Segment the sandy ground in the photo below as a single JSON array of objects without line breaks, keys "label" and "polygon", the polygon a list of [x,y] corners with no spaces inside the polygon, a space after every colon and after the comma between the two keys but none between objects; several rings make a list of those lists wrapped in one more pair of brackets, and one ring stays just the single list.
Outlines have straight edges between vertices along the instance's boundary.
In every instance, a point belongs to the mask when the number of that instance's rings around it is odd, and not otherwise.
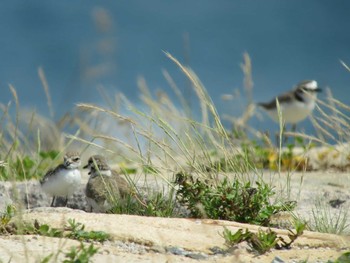
[{"label": "sandy ground", "polygon": [[[230,252],[222,253],[221,249],[225,249],[224,240],[220,235],[224,226],[232,231],[236,231],[240,228],[247,228],[253,231],[257,231],[259,227],[227,221],[144,217],[124,215],[90,214],[65,208],[40,208],[23,215],[23,219],[27,221],[37,220],[42,223],[46,223],[54,227],[61,227],[69,218],[73,218],[77,221],[85,224],[87,230],[100,230],[110,233],[114,240],[101,244],[94,244],[99,248],[99,253],[93,257],[93,262],[194,262],[199,260],[209,262],[271,262],[278,257],[285,262],[294,262],[307,259],[311,262],[325,262],[329,259],[335,259],[350,246],[350,237],[343,237],[335,235],[317,233],[306,231],[296,242],[291,250],[275,250],[260,256],[255,253],[245,244],[240,245]],[[11,259],[11,262],[37,262],[51,253],[58,256],[59,263],[63,258],[65,253],[57,253],[61,251],[67,251],[69,247],[79,245],[77,241],[72,240],[34,236],[5,236],[0,238],[0,257],[4,263]],[[278,233],[286,238],[287,231],[275,229]]]},{"label": "sandy ground", "polygon": [[[41,223],[46,223],[53,227],[60,226],[69,218],[73,218],[86,225],[87,230],[102,230],[111,234],[114,239],[103,244],[94,244],[101,249],[93,258],[93,262],[196,262],[200,261],[211,262],[271,262],[280,258],[284,262],[295,262],[308,259],[308,262],[325,262],[329,259],[333,260],[346,251],[350,251],[350,236],[342,236],[316,233],[307,231],[297,241],[290,250],[275,250],[260,256],[256,254],[244,243],[238,246],[232,251],[223,253],[221,249],[226,249],[223,239],[220,235],[224,225],[234,232],[239,228],[246,228],[256,231],[259,227],[226,221],[143,217],[122,215],[93,214],[67,208],[44,208],[49,205],[50,200],[39,190],[37,182],[32,182],[28,185],[16,185],[16,188],[25,189],[31,192],[28,198],[36,201],[36,208],[24,213],[24,220],[32,221],[36,219]],[[312,218],[312,210],[316,201],[322,199],[326,205],[324,209],[329,209],[331,215],[335,215],[350,207],[350,173],[343,173],[335,171],[296,173],[289,174],[285,173],[279,174],[264,170],[263,176],[266,181],[275,185],[276,193],[297,201],[296,213],[306,219]],[[52,262],[62,262],[65,253],[70,247],[78,245],[79,242],[72,240],[34,236],[0,236],[0,262],[38,262],[51,253],[58,258],[52,258]],[[0,184],[0,206],[5,204],[12,184],[8,182]],[[333,209],[329,202],[337,199],[345,202]],[[148,180],[148,184],[161,186],[162,179],[156,180]],[[286,235],[286,231],[275,229],[279,234]],[[139,179],[138,184],[142,185],[144,181]],[[350,215],[347,222],[350,223]]]}]

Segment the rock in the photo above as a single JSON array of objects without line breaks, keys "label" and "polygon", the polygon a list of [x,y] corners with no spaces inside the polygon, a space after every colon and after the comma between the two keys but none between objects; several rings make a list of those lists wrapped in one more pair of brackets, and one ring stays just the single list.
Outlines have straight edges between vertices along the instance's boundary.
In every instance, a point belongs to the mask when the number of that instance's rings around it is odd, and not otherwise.
[{"label": "rock", "polygon": [[[104,231],[111,235],[112,241],[105,242],[104,244],[94,243],[94,245],[100,248],[100,254],[93,256],[95,260],[107,259],[111,262],[121,261],[126,262],[162,262],[166,261],[175,262],[197,262],[197,260],[206,260],[210,262],[263,262],[270,263],[279,258],[292,259],[297,262],[307,258],[311,262],[315,262],[321,259],[333,259],[339,257],[344,251],[350,247],[350,237],[341,236],[305,231],[303,235],[296,240],[292,248],[288,250],[273,250],[263,255],[258,255],[254,252],[240,246],[231,253],[221,254],[213,252],[213,247],[217,247],[214,251],[227,250],[224,239],[220,234],[225,227],[234,232],[240,228],[255,232],[263,227],[226,221],[204,219],[200,220],[190,219],[164,218],[106,214],[86,213],[82,211],[68,208],[36,208],[22,215],[23,221],[32,222],[37,219],[40,224],[48,224],[52,227],[62,227],[70,218],[85,225],[85,230]],[[17,246],[17,250],[7,250],[3,246],[3,239],[12,240],[10,244],[22,243],[23,239],[14,240],[14,237],[0,237],[0,258],[6,261],[9,251],[17,254],[11,262],[23,262],[25,256],[19,252],[25,248],[31,257],[42,258],[50,252],[54,246],[50,243],[57,241],[46,237],[44,242],[40,237],[34,243],[33,239],[24,245]],[[272,229],[284,238],[288,238],[288,230]],[[42,249],[35,249],[40,244]],[[332,249],[324,249],[328,246]]]},{"label": "rock", "polygon": [[[25,182],[16,182],[14,183],[6,181],[7,182],[0,182],[0,211],[4,211],[6,205],[14,203],[18,206],[28,209],[32,209],[38,207],[49,207],[53,198],[44,193],[41,188],[40,183],[36,180],[30,180]],[[85,185],[83,183],[81,186],[73,196],[68,199],[68,204],[67,206],[74,209],[87,210],[87,205],[85,197],[84,190]],[[58,205],[63,203],[62,198],[58,198]]]},{"label": "rock", "polygon": [[283,261],[280,257],[276,256],[272,261],[271,263],[285,263],[285,261]]}]

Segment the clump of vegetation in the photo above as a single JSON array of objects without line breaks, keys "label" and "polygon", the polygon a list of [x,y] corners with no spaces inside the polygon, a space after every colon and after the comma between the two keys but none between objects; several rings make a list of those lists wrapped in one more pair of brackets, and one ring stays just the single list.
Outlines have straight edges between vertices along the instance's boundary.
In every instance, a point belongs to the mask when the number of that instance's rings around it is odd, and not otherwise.
[{"label": "clump of vegetation", "polygon": [[[95,247],[94,244],[89,244],[91,245],[87,246],[82,242],[81,241],[80,245],[75,247],[71,247],[69,252],[64,253],[64,258],[63,263],[87,263],[91,262],[93,256],[98,252],[98,248]],[[59,254],[63,253],[62,251],[58,251],[56,254],[52,253],[47,256],[40,261],[42,263],[46,263],[50,262],[53,257],[58,258]]]},{"label": "clump of vegetation", "polygon": [[146,194],[136,193],[132,195],[126,197],[122,200],[114,200],[112,209],[108,212],[115,214],[127,214],[145,216],[170,217],[182,217],[181,213],[178,211],[177,207],[176,202],[173,197],[174,195],[174,189],[171,189],[167,192],[150,192]]},{"label": "clump of vegetation", "polygon": [[93,256],[98,252],[98,248],[97,248],[93,246],[95,245],[91,244],[87,247],[83,244],[85,243],[81,243],[80,246],[76,247],[72,247],[68,253],[65,253],[65,258],[63,262],[64,263],[86,263],[91,262]]},{"label": "clump of vegetation", "polygon": [[249,223],[267,226],[270,218],[274,214],[280,211],[289,211],[294,208],[290,203],[275,204],[271,204],[270,198],[274,195],[273,189],[267,184],[263,182],[256,182],[256,186],[253,187],[250,182],[242,183],[237,179],[231,182],[227,179],[213,183],[208,180],[203,180],[199,178],[195,179],[190,175],[179,172],[176,176],[176,184],[178,184],[178,189],[176,193],[176,199],[190,210],[191,216],[195,217],[228,220],[245,223]]},{"label": "clump of vegetation", "polygon": [[339,234],[348,234],[350,231],[350,223],[348,222],[349,214],[349,209],[346,207],[341,207],[335,211],[331,208],[329,204],[322,198],[318,198],[315,202],[314,206],[312,209],[312,216],[309,225],[310,229],[314,231],[326,233]]},{"label": "clump of vegetation", "polygon": [[303,234],[306,224],[301,223],[297,223],[296,226],[295,233],[289,229],[288,237],[290,241],[286,241],[282,236],[278,236],[276,232],[275,232],[269,228],[266,230],[259,229],[257,233],[252,232],[246,229],[244,233],[242,228],[233,233],[225,227],[222,235],[225,240],[225,244],[229,247],[234,246],[244,241],[248,242],[251,247],[260,254],[263,254],[269,251],[273,248],[277,249],[281,249],[285,248],[289,249],[296,239]]},{"label": "clump of vegetation", "polygon": [[350,261],[350,251],[346,252],[345,252],[334,261],[332,260],[328,260],[327,263],[349,263]]},{"label": "clump of vegetation", "polygon": [[0,234],[6,232],[6,229],[8,226],[15,213],[15,207],[12,205],[7,205],[5,211],[0,213]]},{"label": "clump of vegetation", "polygon": [[34,157],[27,155],[19,156],[19,155],[12,157],[8,156],[6,160],[6,165],[0,166],[0,179],[5,180],[13,180],[20,181],[27,180],[35,178],[37,179],[42,177],[48,169],[54,160],[56,160],[60,152],[54,150],[46,152],[42,151]]},{"label": "clump of vegetation", "polygon": [[81,241],[94,241],[103,242],[110,239],[110,235],[107,233],[103,231],[87,231],[86,232],[85,227],[86,226],[81,223],[75,221],[75,219],[68,219],[68,224],[65,228],[65,237]]},{"label": "clump of vegetation", "polygon": [[53,228],[46,224],[40,224],[36,219],[33,224],[11,221],[14,215],[14,210],[13,206],[8,205],[6,210],[1,216],[0,234],[7,235],[5,234],[12,235],[18,234],[29,235],[39,235],[51,237],[61,237],[73,239],[81,241],[92,241],[103,242],[110,239],[110,235],[102,231],[86,231],[85,226],[81,223],[75,221],[75,219],[68,219],[68,223],[63,229]]}]

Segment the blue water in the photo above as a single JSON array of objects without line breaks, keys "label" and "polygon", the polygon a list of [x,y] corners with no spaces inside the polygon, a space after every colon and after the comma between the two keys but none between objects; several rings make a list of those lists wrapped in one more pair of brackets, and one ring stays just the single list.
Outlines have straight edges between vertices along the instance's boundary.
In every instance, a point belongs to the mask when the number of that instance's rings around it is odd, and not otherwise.
[{"label": "blue water", "polygon": [[[104,100],[96,89],[101,86],[111,95],[117,92],[124,92],[129,99],[138,102],[137,76],[143,76],[152,91],[159,89],[171,91],[161,72],[162,68],[168,70],[182,90],[188,87],[186,79],[162,51],[167,51],[183,62],[189,64],[198,75],[216,104],[220,113],[238,116],[243,109],[237,103],[222,101],[220,96],[238,89],[243,93],[243,76],[240,65],[244,51],[248,52],[252,60],[254,87],[254,101],[269,101],[275,94],[285,91],[303,79],[316,79],[322,87],[331,87],[335,97],[350,105],[350,73],[340,64],[339,58],[350,65],[350,1],[302,0],[287,1],[275,0],[253,1],[211,1],[207,0],[195,1],[182,0],[172,1],[157,0],[151,1],[71,1],[36,0],[25,1],[14,0],[0,2],[0,103],[8,103],[12,98],[8,88],[9,82],[16,87],[22,107],[34,108],[40,113],[48,115],[46,100],[37,72],[39,66],[43,67],[49,84],[57,119],[65,112],[73,108],[76,102],[91,102],[103,104]],[[112,25],[105,31],[98,28],[93,15],[101,14],[101,9],[108,13]],[[264,121],[256,120],[252,125],[260,129],[277,126],[265,115]],[[99,48],[102,42],[110,46],[104,53]],[[188,49],[185,43],[184,36],[188,36]],[[302,123],[307,127],[311,124],[306,121]]]}]

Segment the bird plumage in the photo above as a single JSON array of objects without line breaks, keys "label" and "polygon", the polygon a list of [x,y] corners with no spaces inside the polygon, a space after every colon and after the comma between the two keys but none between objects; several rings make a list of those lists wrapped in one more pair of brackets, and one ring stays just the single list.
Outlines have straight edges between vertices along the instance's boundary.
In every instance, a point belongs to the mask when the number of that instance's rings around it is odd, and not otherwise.
[{"label": "bird plumage", "polygon": [[81,163],[79,153],[75,152],[67,152],[64,157],[64,162],[53,169],[50,169],[40,181],[41,186],[44,192],[54,197],[50,206],[54,206],[54,204],[56,197],[66,197],[66,205],[67,203],[68,197],[72,195],[77,189],[80,185],[81,179],[81,174],[78,168]]},{"label": "bird plumage", "polygon": [[87,184],[85,191],[87,201],[91,207],[93,212],[106,212],[113,207],[114,204],[129,195],[130,195],[131,191],[130,187],[126,180],[122,177],[115,171],[110,168],[105,158],[99,155],[96,155],[89,158],[88,163],[84,168],[88,168],[90,169],[89,173],[90,177]]},{"label": "bird plumage", "polygon": [[295,124],[310,115],[314,108],[316,103],[317,93],[322,90],[317,86],[317,82],[314,80],[306,80],[301,82],[292,90],[282,94],[270,101],[265,103],[258,103],[258,105],[265,109],[272,119],[278,122],[279,120],[276,100],[278,100],[283,119],[286,123],[290,123]]}]

